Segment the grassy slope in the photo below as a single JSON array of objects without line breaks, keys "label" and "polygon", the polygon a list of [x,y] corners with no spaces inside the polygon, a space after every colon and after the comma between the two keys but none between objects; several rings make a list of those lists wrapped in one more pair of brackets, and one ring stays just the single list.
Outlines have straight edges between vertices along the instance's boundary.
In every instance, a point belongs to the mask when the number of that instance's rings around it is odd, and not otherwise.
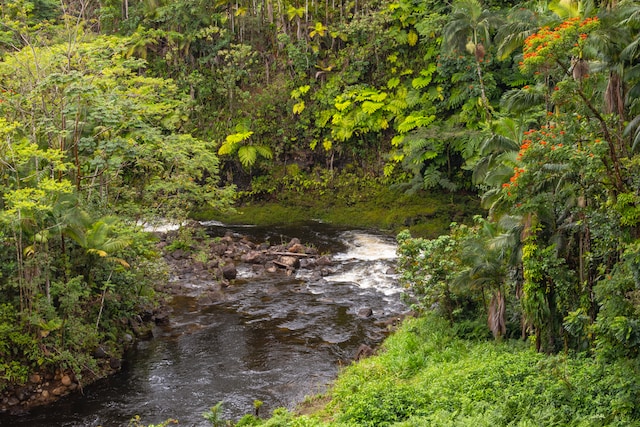
[{"label": "grassy slope", "polygon": [[262,421],[247,417],[238,424],[273,426],[471,426],[640,426],[640,367],[637,362],[621,361],[604,363],[587,357],[547,356],[536,353],[524,343],[473,342],[457,338],[448,325],[438,319],[425,317],[406,321],[401,330],[386,340],[382,354],[349,366],[341,375],[327,395],[328,404],[310,415],[296,415],[278,410],[270,420]]}]

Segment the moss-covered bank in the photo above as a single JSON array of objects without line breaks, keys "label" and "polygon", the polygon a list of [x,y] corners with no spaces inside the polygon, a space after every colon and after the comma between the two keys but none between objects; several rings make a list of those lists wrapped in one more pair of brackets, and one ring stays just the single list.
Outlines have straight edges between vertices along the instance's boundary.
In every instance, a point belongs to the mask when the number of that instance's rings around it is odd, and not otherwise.
[{"label": "moss-covered bank", "polygon": [[235,211],[222,213],[208,210],[200,210],[194,214],[195,219],[208,220],[214,219],[229,224],[254,224],[265,225],[319,220],[333,224],[362,228],[373,228],[394,234],[407,227],[414,236],[431,238],[446,233],[451,222],[464,222],[480,212],[478,197],[472,194],[433,193],[419,192],[408,194],[404,189],[391,186],[376,178],[359,178],[349,174],[343,174],[330,181],[315,180],[302,182],[297,185],[282,185],[266,194],[255,189],[251,192],[241,193]]}]

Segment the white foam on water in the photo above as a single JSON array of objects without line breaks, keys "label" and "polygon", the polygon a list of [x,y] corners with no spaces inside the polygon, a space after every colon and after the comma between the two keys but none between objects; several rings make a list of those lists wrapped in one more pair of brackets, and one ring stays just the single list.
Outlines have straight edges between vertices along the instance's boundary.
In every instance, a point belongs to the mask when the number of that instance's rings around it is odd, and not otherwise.
[{"label": "white foam on water", "polygon": [[347,247],[346,251],[335,255],[334,260],[341,261],[353,259],[362,260],[393,260],[397,258],[396,250],[397,246],[394,242],[381,236],[370,234],[365,232],[349,231],[342,234],[342,238]]},{"label": "white foam on water", "polygon": [[388,296],[400,293],[402,289],[397,285],[397,276],[393,268],[394,262],[397,257],[396,249],[397,245],[391,240],[384,237],[364,232],[354,231],[344,232],[342,237],[347,247],[346,251],[333,256],[334,261],[340,264],[336,272],[323,277],[329,282],[342,282],[353,283],[363,289],[373,288]]},{"label": "white foam on water", "polygon": [[148,232],[152,232],[165,233],[171,231],[177,230],[185,224],[177,222],[172,222],[168,220],[161,220],[150,222],[140,220],[137,223],[137,225],[142,227],[143,231]]}]

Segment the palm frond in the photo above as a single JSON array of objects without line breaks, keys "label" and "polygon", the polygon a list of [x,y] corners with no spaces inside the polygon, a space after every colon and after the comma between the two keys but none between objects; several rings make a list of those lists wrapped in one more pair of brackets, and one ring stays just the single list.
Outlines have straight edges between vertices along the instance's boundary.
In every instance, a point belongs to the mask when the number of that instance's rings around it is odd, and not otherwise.
[{"label": "palm frond", "polygon": [[513,89],[504,93],[500,101],[501,107],[504,110],[514,114],[520,114],[537,107],[544,106],[545,100],[544,94],[537,90],[519,89]]},{"label": "palm frond", "polygon": [[539,26],[537,22],[538,20],[533,11],[516,5],[510,12],[508,16],[508,22],[500,27],[496,35],[498,50],[498,55],[501,60],[505,59],[515,51],[521,48],[525,39],[536,31]]},{"label": "palm frond", "polygon": [[636,151],[640,143],[640,115],[639,115],[629,122],[624,131],[624,137],[631,137],[631,146],[633,151]]},{"label": "palm frond", "polygon": [[480,148],[481,154],[485,155],[491,153],[502,153],[510,151],[519,151],[519,143],[508,137],[498,134],[494,134],[488,138],[484,140]]}]

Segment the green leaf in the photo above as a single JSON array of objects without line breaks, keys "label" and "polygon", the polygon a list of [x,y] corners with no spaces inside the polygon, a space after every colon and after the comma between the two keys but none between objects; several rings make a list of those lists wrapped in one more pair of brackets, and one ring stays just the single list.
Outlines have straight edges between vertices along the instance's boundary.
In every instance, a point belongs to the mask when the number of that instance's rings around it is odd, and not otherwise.
[{"label": "green leaf", "polygon": [[431,77],[417,77],[412,80],[412,87],[416,89],[421,89],[429,85],[432,81]]},{"label": "green leaf", "polygon": [[412,30],[408,33],[407,38],[407,39],[409,46],[414,46],[417,44],[418,40],[418,34],[413,30]]},{"label": "green leaf", "polygon": [[407,116],[404,120],[398,127],[398,131],[402,133],[406,133],[414,129],[427,126],[432,123],[435,119],[435,115],[426,116],[420,115],[415,115],[412,113],[411,115]]},{"label": "green leaf", "polygon": [[249,145],[239,147],[238,152],[238,157],[241,163],[245,167],[251,167],[256,162],[258,153],[256,147]]},{"label": "green leaf", "polygon": [[363,102],[361,107],[363,111],[364,111],[369,114],[373,114],[384,106],[384,104],[380,102],[376,102],[366,101],[364,102]]},{"label": "green leaf", "polygon": [[343,111],[347,109],[348,107],[352,105],[352,102],[349,100],[347,100],[343,102],[336,102],[334,105],[337,110],[342,112]]},{"label": "green leaf", "polygon": [[302,100],[294,105],[293,108],[293,113],[296,114],[300,114],[304,111],[305,107],[305,103],[304,100]]},{"label": "green leaf", "polygon": [[310,85],[304,85],[292,90],[291,94],[291,98],[296,99],[300,98],[301,96],[306,94],[310,89]]}]

